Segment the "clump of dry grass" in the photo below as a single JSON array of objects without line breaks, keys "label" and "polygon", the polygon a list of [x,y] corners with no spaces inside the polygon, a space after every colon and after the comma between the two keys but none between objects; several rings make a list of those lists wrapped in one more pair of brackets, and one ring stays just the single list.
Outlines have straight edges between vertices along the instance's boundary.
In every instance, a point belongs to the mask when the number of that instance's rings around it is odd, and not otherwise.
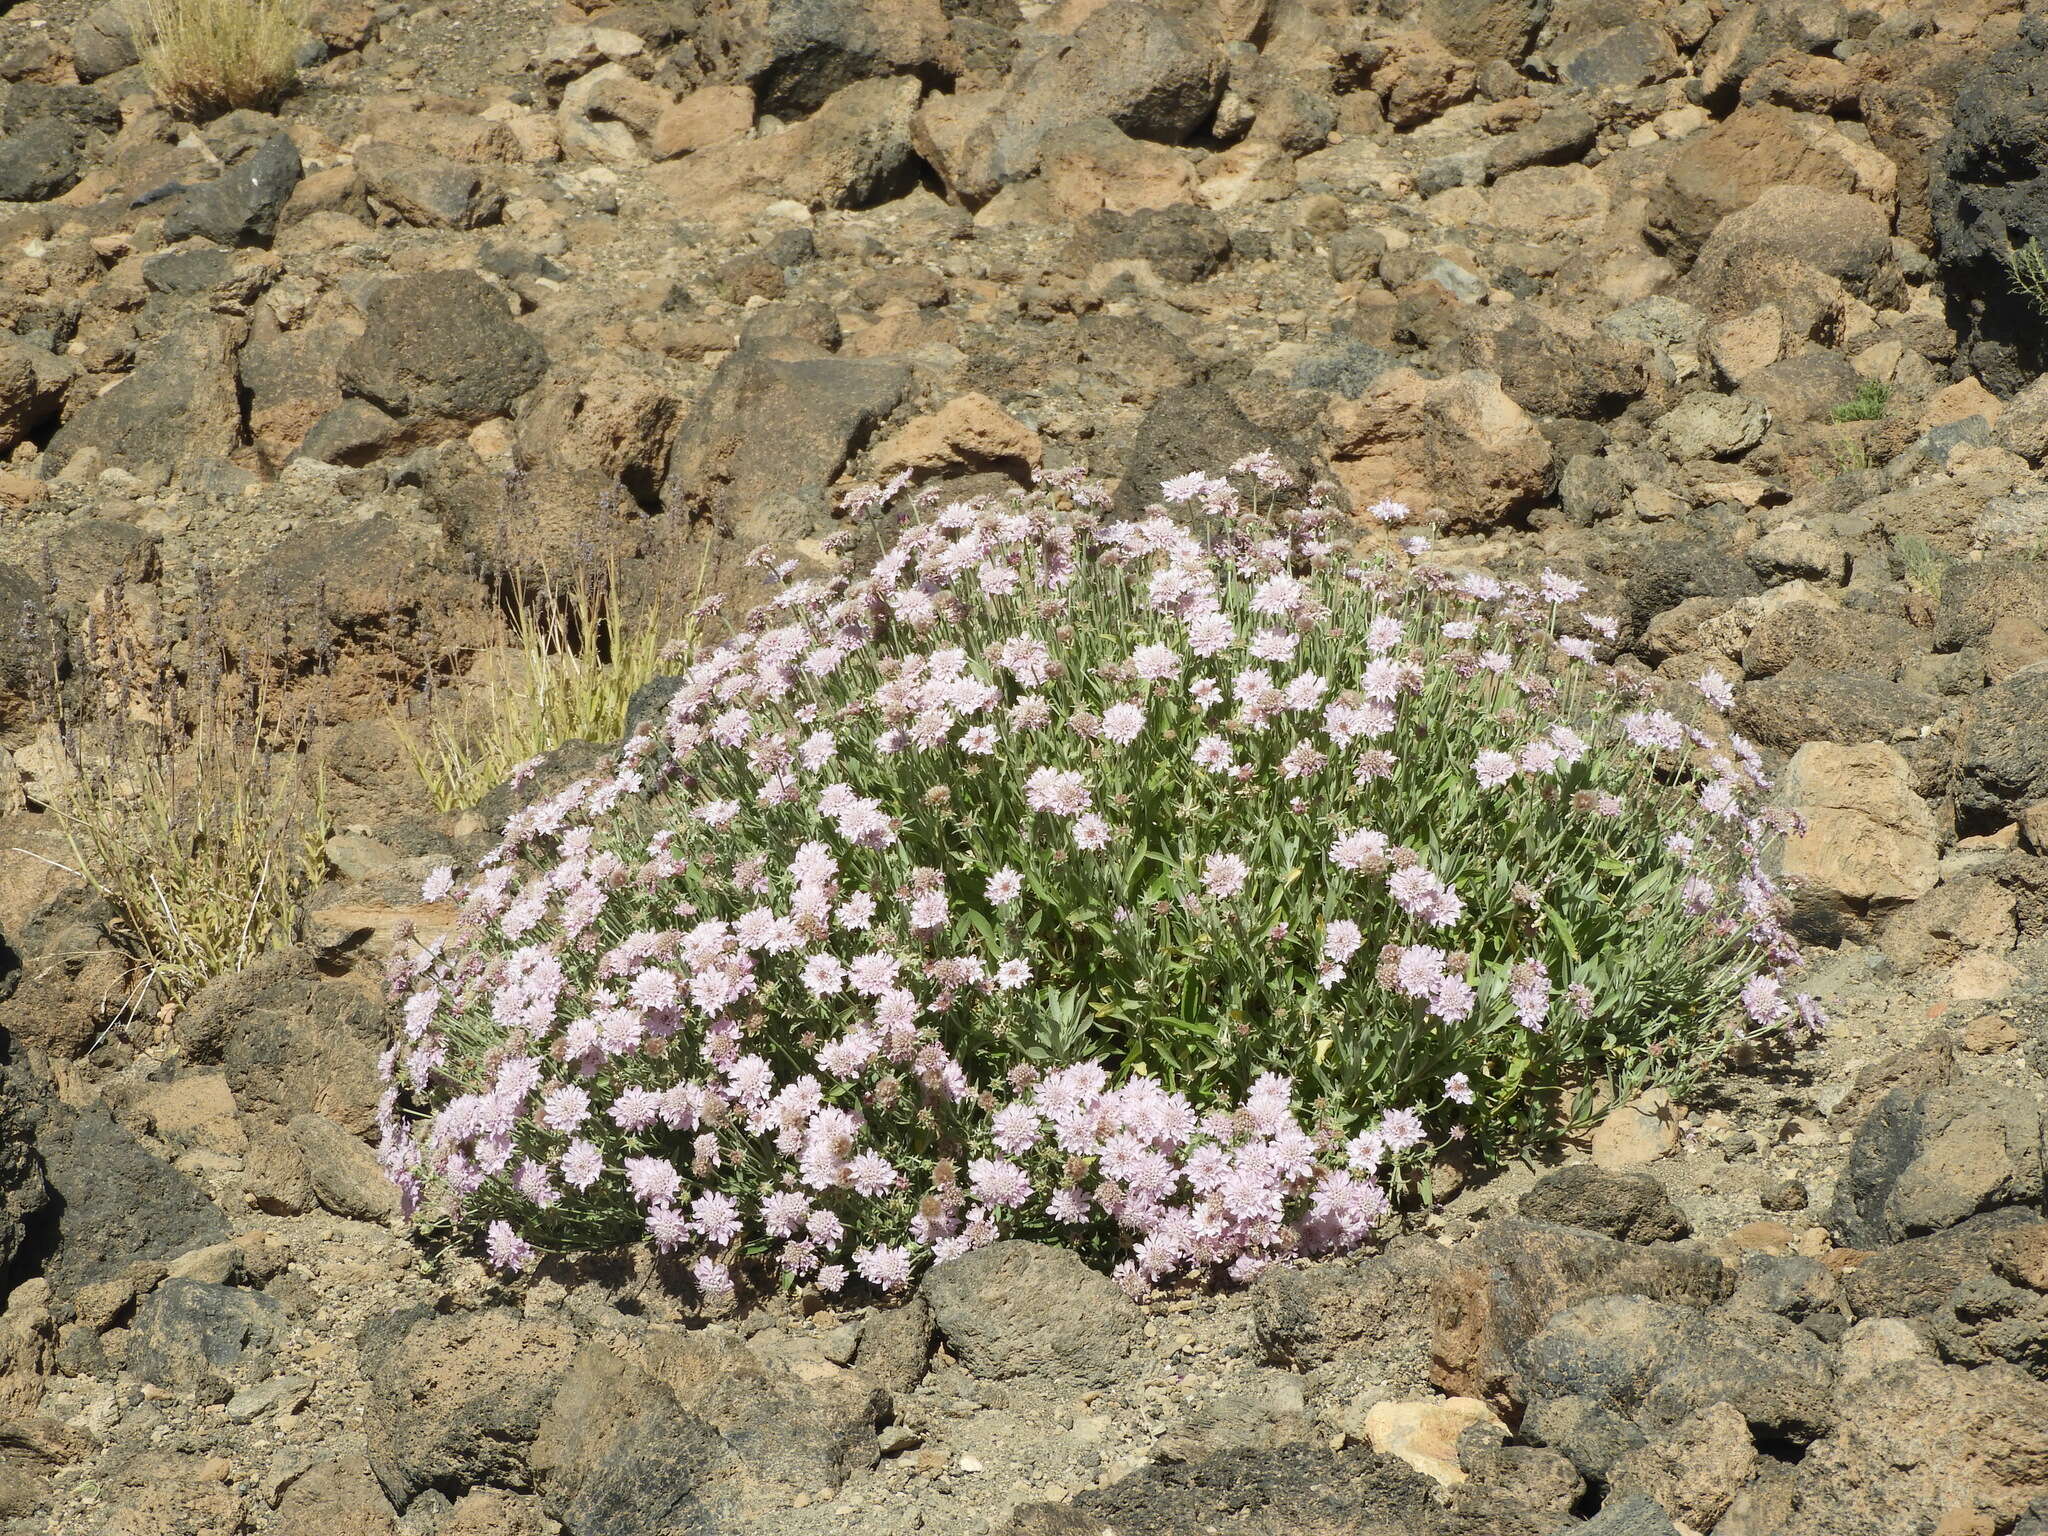
[{"label": "clump of dry grass", "polygon": [[636,692],[661,672],[666,659],[689,648],[696,625],[695,600],[702,584],[702,555],[695,581],[658,587],[665,600],[632,603],[621,588],[616,562],[581,572],[562,585],[513,583],[502,618],[495,666],[471,669],[466,689],[440,688],[429,700],[424,722],[396,721],[405,751],[435,804],[444,812],[472,807],[521,765],[574,739],[606,744],[623,736],[628,705]]},{"label": "clump of dry grass", "polygon": [[253,672],[232,673],[203,620],[179,647],[171,645],[145,607],[128,605],[118,584],[63,646],[63,676],[52,676],[50,703],[65,748],[65,771],[48,804],[65,829],[79,871],[119,914],[115,939],[135,957],[148,980],[137,996],[174,1011],[212,977],[239,969],[267,950],[288,945],[299,937],[303,896],[325,875],[327,825],[321,776],[310,760],[311,718],[285,716]]},{"label": "clump of dry grass", "polygon": [[296,54],[306,38],[306,0],[138,0],[137,29],[140,56],[153,92],[169,110],[189,118],[204,119],[242,108],[265,109],[275,104],[296,81]]}]

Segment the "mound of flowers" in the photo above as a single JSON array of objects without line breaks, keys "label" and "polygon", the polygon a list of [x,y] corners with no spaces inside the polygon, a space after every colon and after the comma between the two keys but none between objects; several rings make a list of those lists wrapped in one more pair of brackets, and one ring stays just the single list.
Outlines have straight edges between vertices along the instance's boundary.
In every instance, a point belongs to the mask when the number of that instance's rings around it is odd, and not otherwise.
[{"label": "mound of flowers", "polygon": [[[920,1267],[1008,1235],[1063,1242],[1110,1259],[1127,1287],[1359,1245],[1385,1218],[1398,1183],[1455,1144],[1482,1158],[1555,1136],[1596,1094],[1688,1083],[1739,1040],[1803,1037],[1821,1018],[1783,979],[1795,961],[1762,860],[1776,833],[1756,752],[1717,723],[1727,684],[1701,679],[1703,730],[1647,704],[1642,684],[1601,664],[1616,624],[1582,609],[1580,585],[1549,571],[1532,585],[1428,564],[1422,539],[1359,556],[1359,529],[1260,456],[1219,477],[1182,476],[1142,521],[1109,521],[1101,488],[1065,472],[1013,496],[940,506],[926,495],[865,576],[789,583],[730,641],[692,665],[659,726],[625,743],[611,770],[522,810],[466,885],[441,871],[425,895],[461,901],[456,929],[393,973],[404,1024],[388,1056],[382,1159],[417,1219],[478,1230],[495,1265],[645,1240],[688,1261],[707,1296],[731,1289],[736,1263],[775,1265],[792,1284],[901,1288]],[[889,507],[890,487],[851,508],[870,518]]]}]

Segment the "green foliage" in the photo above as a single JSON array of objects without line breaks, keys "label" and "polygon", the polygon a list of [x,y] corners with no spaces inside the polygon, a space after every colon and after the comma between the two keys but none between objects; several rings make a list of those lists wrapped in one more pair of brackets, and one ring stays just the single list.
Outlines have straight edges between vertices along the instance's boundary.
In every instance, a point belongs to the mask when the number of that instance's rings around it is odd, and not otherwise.
[{"label": "green foliage", "polygon": [[[894,1284],[908,1259],[1003,1233],[1154,1241],[1181,1218],[1131,1194],[1115,1153],[1045,1132],[1082,1071],[1113,1087],[1101,1115],[1151,1114],[1114,1093],[1174,1094],[1190,1129],[1158,1143],[1169,1160],[1241,1159],[1264,1194],[1177,1193],[1232,1236],[1135,1260],[1149,1278],[1201,1259],[1267,1258],[1325,1219],[1305,1212],[1322,1177],[1376,1180],[1386,1156],[1430,1141],[1492,1155],[1555,1138],[1596,1096],[1657,1081],[1680,1093],[1734,1044],[1814,1023],[1778,983],[1792,957],[1761,862],[1779,823],[1755,809],[1763,781],[1749,747],[1725,756],[1597,664],[1613,621],[1579,611],[1577,583],[1467,581],[1387,555],[1347,561],[1320,506],[1272,524],[1208,480],[1198,537],[1162,516],[1140,527],[1078,516],[1101,493],[1083,484],[930,512],[860,582],[800,582],[693,669],[661,728],[627,746],[616,768],[519,815],[467,890],[458,934],[412,972],[396,1075],[420,1095],[421,1135],[387,1126],[386,1162],[427,1209],[489,1226],[496,1260],[649,1236],[719,1257],[772,1251],[770,1201],[817,1202],[867,1251],[863,1276]],[[781,1251],[786,1269],[804,1276],[836,1250],[806,1239]],[[1709,675],[1698,691],[1725,708],[1729,685]],[[1043,1203],[1071,1190],[1083,1216]],[[1040,1129],[1010,1137],[1006,1111]],[[815,1144],[833,1115],[851,1130]]]},{"label": "green foliage", "polygon": [[2044,320],[2048,320],[2048,251],[2044,251],[2040,241],[2031,238],[2023,244],[2009,251],[2005,258],[2008,274],[2014,288]]},{"label": "green foliage", "polygon": [[1938,602],[1941,596],[1950,559],[1919,535],[1909,535],[1898,540],[1894,547],[1900,564],[1902,577],[1912,590]]},{"label": "green foliage", "polygon": [[1891,393],[1888,385],[1876,380],[1865,380],[1851,400],[1833,407],[1830,413],[1831,420],[1837,423],[1879,420],[1885,415]]}]

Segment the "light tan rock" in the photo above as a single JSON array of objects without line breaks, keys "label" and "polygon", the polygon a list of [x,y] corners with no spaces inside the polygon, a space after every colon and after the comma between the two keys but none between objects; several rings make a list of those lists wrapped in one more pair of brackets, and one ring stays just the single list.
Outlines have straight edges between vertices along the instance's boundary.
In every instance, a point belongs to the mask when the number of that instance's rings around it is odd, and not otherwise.
[{"label": "light tan rock", "polygon": [[1926,430],[1962,420],[1972,415],[1983,416],[1988,427],[1996,427],[2004,409],[2003,403],[1973,376],[1956,381],[1937,392],[1925,403],[1919,424]]},{"label": "light tan rock", "polygon": [[752,90],[745,85],[715,84],[701,87],[663,109],[649,134],[649,151],[657,160],[664,160],[739,140],[754,126],[755,104]]},{"label": "light tan rock", "polygon": [[1839,897],[1853,901],[1918,899],[1936,886],[1939,866],[1938,830],[1933,813],[1911,787],[1911,769],[1897,749],[1882,743],[1854,745],[1810,741],[1795,754],[1784,773],[1781,792],[1784,802],[1804,818],[1807,830],[1785,843],[1783,873]]},{"label": "light tan rock", "polygon": [[1169,146],[1131,138],[1105,118],[1095,118],[1047,134],[1040,147],[1041,178],[1053,202],[1065,217],[1077,219],[1099,210],[1126,213],[1196,201],[1198,184],[1190,155]]},{"label": "light tan rock", "polygon": [[1615,1170],[1639,1167],[1669,1154],[1678,1145],[1682,1113],[1663,1088],[1650,1088],[1631,1102],[1611,1110],[1592,1132],[1590,1151],[1593,1164],[1604,1169]]},{"label": "light tan rock", "polygon": [[1358,507],[1388,496],[1417,509],[1441,509],[1452,529],[1490,527],[1509,514],[1535,504],[1551,491],[1554,452],[1532,417],[1502,390],[1498,375],[1476,369],[1431,381],[1409,368],[1388,369],[1358,400],[1334,402],[1329,414],[1329,450],[1335,475]]},{"label": "light tan rock", "polygon": [[1724,1401],[1693,1414],[1643,1446],[1623,1455],[1610,1470],[1609,1486],[1615,1494],[1638,1492],[1650,1497],[1671,1516],[1698,1530],[1711,1530],[1756,1469],[1759,1457],[1743,1414]]},{"label": "light tan rock", "polygon": [[1702,339],[1707,359],[1721,379],[1730,387],[1738,387],[1751,375],[1778,361],[1783,352],[1783,316],[1775,305],[1765,305],[1749,313],[1707,326]]},{"label": "light tan rock", "polygon": [[1043,446],[1038,434],[1010,415],[986,395],[971,392],[952,399],[934,413],[915,418],[875,448],[871,472],[880,477],[892,476],[901,469],[957,466],[981,470],[1011,463],[1035,468],[1042,462]]},{"label": "light tan rock", "polygon": [[1473,1424],[1502,1422],[1485,1402],[1467,1396],[1376,1404],[1366,1414],[1364,1424],[1367,1440],[1374,1451],[1395,1456],[1444,1486],[1454,1486],[1467,1480],[1458,1462],[1457,1443],[1460,1434]]}]

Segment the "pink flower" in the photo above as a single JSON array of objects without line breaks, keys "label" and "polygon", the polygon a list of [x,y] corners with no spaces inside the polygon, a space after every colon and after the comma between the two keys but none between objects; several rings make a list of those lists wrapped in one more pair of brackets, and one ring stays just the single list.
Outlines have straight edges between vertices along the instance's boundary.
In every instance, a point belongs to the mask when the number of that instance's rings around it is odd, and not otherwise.
[{"label": "pink flower", "polygon": [[1389,848],[1389,840],[1385,834],[1371,830],[1362,830],[1343,834],[1333,844],[1330,851],[1331,860],[1338,868],[1350,873],[1374,872],[1383,867]]},{"label": "pink flower", "polygon": [[691,1204],[692,1225],[708,1244],[714,1247],[722,1247],[734,1240],[742,1229],[739,1207],[731,1197],[721,1193],[709,1192],[696,1197]]},{"label": "pink flower", "polygon": [[1142,680],[1164,682],[1177,677],[1183,665],[1179,654],[1169,646],[1157,642],[1140,646],[1134,651],[1131,661],[1133,671]]},{"label": "pink flower", "polygon": [[1072,835],[1076,846],[1084,851],[1097,851],[1107,846],[1110,840],[1110,830],[1107,824],[1100,816],[1090,813],[1080,817],[1074,822]]},{"label": "pink flower", "polygon": [[1389,498],[1383,498],[1366,507],[1367,514],[1383,524],[1398,524],[1406,521],[1411,515],[1410,508],[1403,503]]},{"label": "pink flower", "polygon": [[1035,811],[1074,818],[1089,808],[1090,793],[1079,771],[1039,768],[1028,775],[1025,786],[1026,806]]},{"label": "pink flower", "polygon": [[1021,1155],[1037,1144],[1041,1131],[1040,1116],[1027,1105],[1014,1103],[999,1109],[993,1118],[991,1139],[998,1149],[1014,1157]]},{"label": "pink flower", "polygon": [[664,1159],[648,1156],[625,1158],[624,1167],[629,1187],[635,1198],[644,1204],[655,1205],[671,1203],[681,1184],[681,1175],[673,1164]]},{"label": "pink flower", "polygon": [[549,1090],[543,1097],[540,1121],[546,1128],[566,1134],[574,1131],[583,1123],[589,1112],[590,1100],[587,1091],[573,1084],[564,1084]]},{"label": "pink flower", "polygon": [[1404,912],[1430,926],[1449,926],[1457,921],[1463,910],[1463,903],[1455,891],[1422,866],[1414,865],[1395,872],[1388,881],[1388,892]]},{"label": "pink flower", "polygon": [[1017,990],[1028,984],[1031,977],[1031,969],[1027,962],[1021,959],[1010,959],[998,966],[993,979],[994,986],[999,990]]},{"label": "pink flower", "polygon": [[1254,635],[1249,647],[1250,654],[1258,659],[1279,663],[1291,661],[1299,645],[1299,637],[1294,634],[1272,629],[1260,629]]},{"label": "pink flower", "polygon": [[1459,1072],[1444,1080],[1443,1089],[1447,1098],[1460,1104],[1469,1105],[1474,1102],[1475,1094],[1465,1073]]},{"label": "pink flower", "polygon": [[1362,930],[1356,922],[1346,919],[1331,921],[1326,927],[1322,951],[1324,959],[1334,965],[1343,965],[1355,955],[1363,944]]},{"label": "pink flower", "polygon": [[847,1182],[860,1195],[871,1198],[890,1193],[901,1185],[901,1177],[888,1161],[874,1151],[865,1151],[849,1159],[846,1166]]},{"label": "pink flower", "polygon": [[1202,880],[1204,888],[1211,897],[1221,900],[1230,900],[1242,892],[1249,878],[1250,868],[1242,858],[1233,854],[1212,854],[1204,860]]},{"label": "pink flower", "polygon": [[517,1273],[529,1268],[539,1256],[534,1246],[519,1236],[507,1222],[499,1220],[489,1224],[486,1236],[486,1251],[490,1264],[503,1271]]},{"label": "pink flower", "polygon": [[991,874],[986,884],[986,899],[993,906],[1005,906],[1017,900],[1023,892],[1023,881],[1021,875],[1016,869],[1005,866]]},{"label": "pink flower", "polygon": [[906,1247],[876,1246],[857,1250],[853,1255],[854,1268],[868,1284],[883,1292],[894,1292],[908,1284],[912,1270],[910,1251]]},{"label": "pink flower", "polygon": [[1101,722],[1102,736],[1118,746],[1129,746],[1145,727],[1145,712],[1141,706],[1127,701],[1114,704],[1103,712]]},{"label": "pink flower", "polygon": [[803,985],[811,995],[819,997],[830,996],[843,989],[846,974],[845,967],[831,955],[816,954],[806,962],[802,975]]},{"label": "pink flower", "polygon": [[1382,1117],[1377,1129],[1378,1135],[1388,1150],[1399,1153],[1417,1147],[1426,1139],[1426,1133],[1420,1118],[1413,1109],[1388,1110]]},{"label": "pink flower", "polygon": [[1732,686],[1724,675],[1716,669],[1709,669],[1701,674],[1695,683],[1695,687],[1711,706],[1718,711],[1725,712],[1733,707],[1734,697]]},{"label": "pink flower", "polygon": [[604,1168],[603,1156],[592,1142],[580,1139],[571,1142],[561,1157],[559,1165],[563,1182],[580,1191],[588,1189],[602,1175]]},{"label": "pink flower", "polygon": [[1213,773],[1227,773],[1234,765],[1234,754],[1228,741],[1220,735],[1211,734],[1200,739],[1192,755],[1192,759],[1196,766]]},{"label": "pink flower", "polygon": [[1033,1191],[1031,1180],[1020,1167],[1007,1161],[992,1159],[975,1159],[969,1162],[969,1184],[975,1198],[988,1205],[1012,1209],[1020,1207],[1028,1200]]},{"label": "pink flower", "polygon": [[1483,789],[1495,789],[1510,782],[1518,772],[1515,758],[1506,752],[1495,750],[1480,752],[1474,761],[1474,770],[1479,786]]}]

